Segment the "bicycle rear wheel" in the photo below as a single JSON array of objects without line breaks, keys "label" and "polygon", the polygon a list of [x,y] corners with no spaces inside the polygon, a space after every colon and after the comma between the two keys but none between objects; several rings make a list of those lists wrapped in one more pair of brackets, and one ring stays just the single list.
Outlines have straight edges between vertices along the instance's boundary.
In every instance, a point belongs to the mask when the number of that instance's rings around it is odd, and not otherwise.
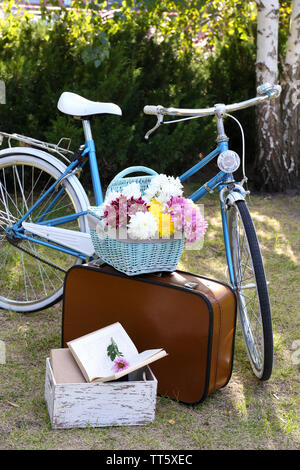
[{"label": "bicycle rear wheel", "polygon": [[[31,241],[21,240],[8,233],[10,227],[21,218],[34,203],[61,175],[61,170],[55,158],[50,155],[47,161],[32,154],[1,155],[0,165],[0,308],[27,313],[44,309],[59,301],[62,295],[65,272],[73,265],[83,261],[72,256]],[[85,210],[82,199],[77,193],[71,179],[67,178],[62,181],[58,191],[53,191],[32,213],[26,222],[37,222],[43,214],[43,221],[73,213]],[[65,224],[60,227],[75,230],[86,231],[85,221],[83,216],[76,220]],[[60,198],[56,197],[62,188]],[[48,213],[44,212],[48,206]]]},{"label": "bicycle rear wheel", "polygon": [[271,376],[273,364],[273,338],[271,312],[269,297],[263,262],[255,230],[250,213],[245,202],[241,200],[234,203],[228,208],[227,213],[229,236],[232,257],[236,291],[238,306],[238,313],[243,337],[246,347],[250,363],[255,374],[261,380],[268,380]]}]

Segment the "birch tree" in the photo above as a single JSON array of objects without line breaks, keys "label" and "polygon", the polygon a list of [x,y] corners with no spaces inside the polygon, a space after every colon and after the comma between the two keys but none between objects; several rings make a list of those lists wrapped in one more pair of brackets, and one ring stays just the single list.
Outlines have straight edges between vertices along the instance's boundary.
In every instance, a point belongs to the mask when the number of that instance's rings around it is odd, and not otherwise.
[{"label": "birch tree", "polygon": [[[259,147],[256,159],[256,168],[260,174],[261,183],[267,187],[272,187],[277,184],[282,177],[283,169],[281,156],[282,150],[282,144],[280,124],[280,112],[279,99],[265,102],[257,107],[257,115],[258,141]],[[279,15],[279,0],[257,0],[258,13],[257,18],[257,51],[256,74],[257,86],[265,82],[278,83],[278,37]]]},{"label": "birch tree", "polygon": [[282,158],[287,181],[287,186],[293,187],[297,184],[299,173],[299,147],[300,143],[299,134],[300,90],[300,0],[294,0],[292,6],[289,35],[285,60],[282,64],[282,75],[281,79],[282,91],[282,112],[281,116],[282,122],[282,139],[283,149]]},{"label": "birch tree", "polygon": [[[269,191],[281,191],[295,186],[298,177],[299,159],[299,141],[298,137],[299,127],[299,101],[300,43],[300,0],[293,0],[286,56],[281,59],[282,65],[282,71],[281,82],[283,90],[281,100],[272,100],[257,107],[258,142],[259,146],[255,166],[258,173],[261,186]],[[278,55],[279,0],[257,0],[257,52],[256,75],[258,85],[266,82],[279,83]]]}]

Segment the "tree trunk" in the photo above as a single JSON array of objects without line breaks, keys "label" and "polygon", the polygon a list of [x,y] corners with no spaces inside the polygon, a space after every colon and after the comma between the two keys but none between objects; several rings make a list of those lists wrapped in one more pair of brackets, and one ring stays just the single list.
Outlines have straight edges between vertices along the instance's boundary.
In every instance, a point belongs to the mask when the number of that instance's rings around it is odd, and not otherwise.
[{"label": "tree trunk", "polygon": [[281,81],[282,89],[282,97],[281,101],[282,105],[282,133],[283,151],[282,155],[285,172],[288,174],[288,187],[295,187],[298,182],[299,172],[299,121],[300,99],[300,0],[293,0],[289,35],[286,54],[285,61],[282,65],[282,77]]},{"label": "tree trunk", "polygon": [[[260,188],[270,191],[281,191],[285,189],[287,182],[287,173],[284,169],[282,154],[282,140],[280,120],[280,106],[279,99],[275,100],[267,101],[257,106],[257,117],[258,139],[259,148],[257,154],[255,164],[255,172],[257,176],[257,183]],[[257,24],[257,52],[256,71],[257,85],[267,82],[274,84],[278,83],[278,33],[279,11],[279,4],[278,0],[257,0],[258,15]]]}]

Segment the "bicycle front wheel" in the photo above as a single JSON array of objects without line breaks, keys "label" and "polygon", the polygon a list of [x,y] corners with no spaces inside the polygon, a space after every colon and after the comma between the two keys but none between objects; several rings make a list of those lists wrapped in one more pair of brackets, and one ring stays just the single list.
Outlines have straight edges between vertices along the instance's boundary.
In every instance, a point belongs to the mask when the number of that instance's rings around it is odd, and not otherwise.
[{"label": "bicycle front wheel", "polygon": [[255,375],[261,380],[267,380],[271,377],[273,362],[273,340],[271,311],[266,279],[261,253],[255,229],[249,211],[245,202],[241,200],[234,203],[227,209],[227,215],[229,236],[233,265],[234,276],[238,307],[238,313],[243,337],[250,363]]},{"label": "bicycle front wheel", "polygon": [[[0,308],[26,313],[44,309],[59,301],[62,295],[65,273],[73,264],[83,261],[66,254],[44,245],[14,237],[9,228],[19,220],[61,175],[62,171],[55,158],[49,155],[48,161],[33,155],[16,153],[15,155],[4,154],[0,160]],[[71,179],[65,178],[56,191],[51,192],[43,202],[34,210],[26,221],[36,223],[42,219],[44,222],[50,219],[63,216],[84,210],[82,199],[77,193]],[[60,226],[64,228],[81,231],[86,231],[84,216]]]}]

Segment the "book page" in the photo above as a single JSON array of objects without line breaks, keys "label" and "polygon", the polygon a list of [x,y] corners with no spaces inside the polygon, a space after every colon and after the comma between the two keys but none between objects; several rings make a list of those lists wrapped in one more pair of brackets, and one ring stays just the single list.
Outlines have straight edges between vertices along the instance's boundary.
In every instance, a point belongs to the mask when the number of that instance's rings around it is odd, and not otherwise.
[{"label": "book page", "polygon": [[134,344],[120,323],[116,323],[114,324],[67,343],[86,378],[90,381],[98,377],[105,377],[114,375],[115,372],[113,368],[114,363],[108,355],[107,349],[113,339],[116,344],[119,351],[122,355],[121,357],[129,361],[138,354],[138,352]]},{"label": "book page", "polygon": [[140,364],[145,364],[149,363],[149,358],[151,358],[158,354],[160,352],[164,350],[162,349],[150,349],[152,350],[147,350],[140,353],[131,357],[131,360],[129,360],[129,366],[130,368]]},{"label": "book page", "polygon": [[[129,363],[127,368],[115,374],[116,379],[121,377],[155,361],[168,355],[164,349],[151,349],[153,350],[148,350],[141,353],[132,357]],[[110,377],[109,380],[112,380],[112,377]],[[106,380],[101,380],[104,381]]]},{"label": "book page", "polygon": [[152,350],[148,350],[136,355],[132,357],[126,368],[118,372],[115,372],[113,376],[108,376],[104,378],[100,379],[94,379],[97,381],[105,382],[110,380],[114,380],[120,378],[125,375],[129,374],[163,357],[167,356],[166,350],[162,349],[154,349]]}]

